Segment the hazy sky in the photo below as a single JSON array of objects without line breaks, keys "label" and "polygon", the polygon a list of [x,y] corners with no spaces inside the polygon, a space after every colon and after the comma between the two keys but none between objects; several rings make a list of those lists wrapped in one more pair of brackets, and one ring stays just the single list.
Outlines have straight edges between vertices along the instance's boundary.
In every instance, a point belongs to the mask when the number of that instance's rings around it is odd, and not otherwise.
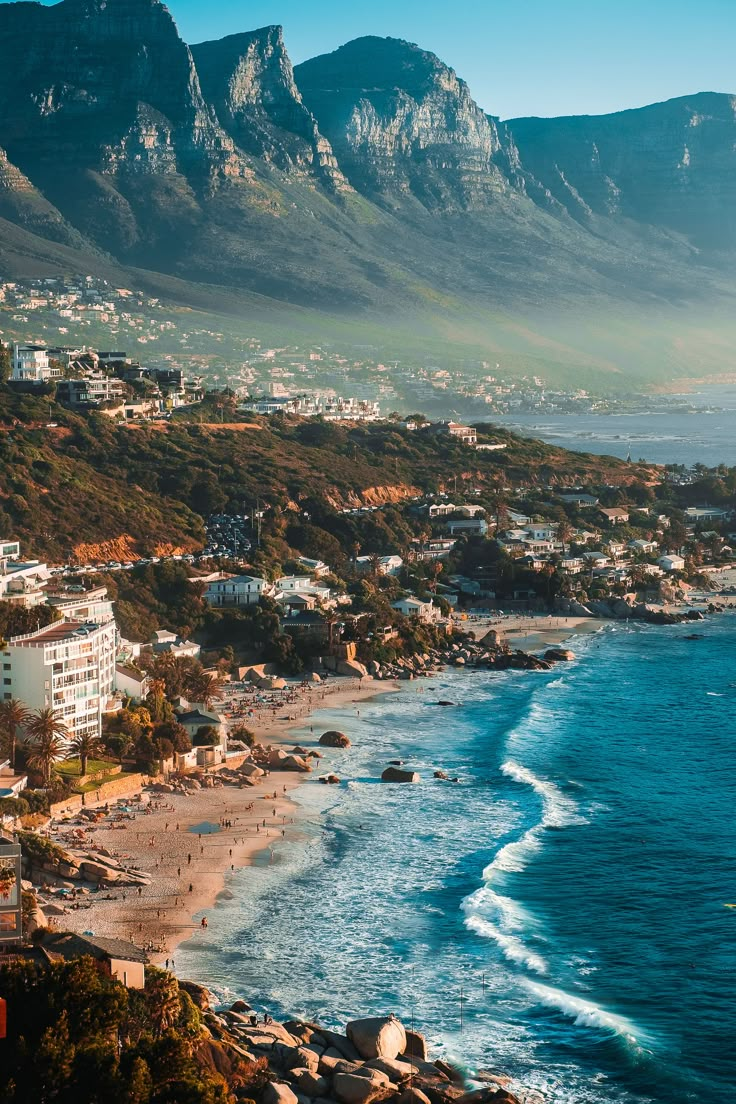
[{"label": "hazy sky", "polygon": [[736,0],[450,0],[274,0],[169,0],[169,6],[186,41],[195,42],[276,23],[283,24],[288,51],[295,62],[332,50],[349,39],[368,34],[406,38],[437,54],[468,82],[476,99],[486,111],[502,116],[600,113],[644,104],[698,91],[736,92]]}]

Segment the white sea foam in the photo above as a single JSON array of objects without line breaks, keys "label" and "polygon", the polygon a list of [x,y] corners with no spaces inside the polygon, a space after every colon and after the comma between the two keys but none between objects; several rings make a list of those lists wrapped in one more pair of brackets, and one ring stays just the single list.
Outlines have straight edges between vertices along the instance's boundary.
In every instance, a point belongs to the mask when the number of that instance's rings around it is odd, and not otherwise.
[{"label": "white sea foam", "polygon": [[514,761],[510,760],[502,765],[501,772],[518,783],[528,785],[542,798],[544,809],[541,827],[563,827],[583,822],[578,813],[576,803],[562,792],[554,783],[539,778],[526,768]]},{"label": "white sea foam", "polygon": [[524,978],[523,983],[536,1000],[547,1007],[555,1009],[574,1021],[575,1025],[597,1029],[616,1035],[633,1045],[639,1046],[642,1038],[642,1033],[630,1020],[609,1011],[585,999],[562,990]]},{"label": "white sea foam", "polygon": [[533,918],[516,902],[498,892],[496,886],[499,879],[510,873],[520,873],[525,869],[531,856],[541,848],[545,830],[549,827],[562,827],[579,822],[576,804],[553,783],[539,778],[526,768],[514,761],[507,761],[501,768],[503,774],[521,784],[530,786],[542,799],[543,811],[541,822],[526,831],[519,839],[503,846],[483,872],[484,885],[464,900],[462,907],[466,915],[465,925],[481,937],[493,939],[508,960],[539,974],[546,974],[549,968],[543,957],[525,944],[519,933],[527,932],[534,924]]},{"label": "white sea foam", "polygon": [[549,971],[547,965],[542,956],[531,950],[525,945],[522,939],[515,935],[501,930],[498,926],[475,915],[469,915],[466,921],[466,925],[470,930],[483,937],[493,939],[498,945],[507,959],[540,974],[545,974]]}]

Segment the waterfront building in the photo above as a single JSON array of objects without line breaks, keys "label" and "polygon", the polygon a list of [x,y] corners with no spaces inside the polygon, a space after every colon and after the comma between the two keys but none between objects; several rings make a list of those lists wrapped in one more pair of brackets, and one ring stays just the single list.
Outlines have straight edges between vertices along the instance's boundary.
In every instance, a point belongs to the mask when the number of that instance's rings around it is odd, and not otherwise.
[{"label": "waterfront building", "polygon": [[52,708],[66,726],[71,738],[84,734],[100,735],[103,714],[114,691],[117,642],[117,628],[114,621],[98,624],[73,621],[60,621],[29,634],[9,639],[0,653],[2,668],[2,694],[4,700],[17,698],[34,710]]}]

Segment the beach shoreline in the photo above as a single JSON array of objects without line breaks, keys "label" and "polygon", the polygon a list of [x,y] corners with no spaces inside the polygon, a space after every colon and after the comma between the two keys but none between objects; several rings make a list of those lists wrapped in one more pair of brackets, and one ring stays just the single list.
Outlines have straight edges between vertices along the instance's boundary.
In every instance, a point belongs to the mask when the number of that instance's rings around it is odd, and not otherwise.
[{"label": "beach shoreline", "polygon": [[[266,708],[242,719],[264,745],[291,749],[297,742],[326,755],[309,775],[274,770],[255,785],[242,788],[227,785],[176,794],[159,794],[147,788],[130,827],[105,821],[88,827],[85,836],[88,847],[105,849],[126,865],[150,875],[151,884],[138,889],[128,887],[84,894],[68,909],[53,918],[59,925],[78,932],[93,931],[96,935],[126,939],[148,949],[153,963],[175,965],[175,949],[202,928],[202,917],[210,924],[217,919],[208,915],[227,888],[228,878],[272,855],[279,844],[305,838],[300,825],[301,806],[294,800],[296,788],[329,772],[333,765],[329,749],[319,749],[319,735],[311,722],[316,713],[380,699],[399,691],[404,684],[386,681],[334,677],[325,685],[312,685],[297,702]],[[606,623],[594,618],[529,615],[494,616],[460,623],[459,627],[481,639],[490,629],[500,630],[510,647],[531,652],[560,646],[575,636],[601,630]],[[62,822],[52,826],[51,837],[66,846],[70,843]],[[223,767],[240,762],[231,758]]]},{"label": "beach shoreline", "polygon": [[[202,927],[201,916],[212,922],[207,914],[227,890],[227,878],[259,861],[281,843],[300,839],[299,808],[291,798],[296,787],[331,771],[330,749],[320,748],[326,759],[312,761],[317,764],[312,775],[274,770],[253,785],[240,788],[230,785],[172,794],[145,789],[140,802],[120,798],[111,808],[111,815],[98,824],[86,825],[83,840],[73,841],[69,836],[79,817],[70,817],[52,824],[50,838],[64,846],[110,853],[116,860],[151,877],[150,886],[118,887],[78,895],[68,908],[56,894],[40,900],[42,910],[48,898],[65,911],[48,916],[55,926],[79,932],[93,931],[96,936],[125,939],[147,950],[153,963],[175,965],[175,949]],[[248,724],[265,746],[292,749],[297,739],[318,751],[319,733],[305,731],[317,711],[364,703],[397,692],[398,684],[368,679],[336,678],[321,693],[311,695],[304,706],[275,717],[248,718]],[[133,820],[115,820],[119,807],[131,808]],[[241,762],[236,756],[221,766],[226,769]],[[89,810],[104,807],[105,803],[86,805]]]}]

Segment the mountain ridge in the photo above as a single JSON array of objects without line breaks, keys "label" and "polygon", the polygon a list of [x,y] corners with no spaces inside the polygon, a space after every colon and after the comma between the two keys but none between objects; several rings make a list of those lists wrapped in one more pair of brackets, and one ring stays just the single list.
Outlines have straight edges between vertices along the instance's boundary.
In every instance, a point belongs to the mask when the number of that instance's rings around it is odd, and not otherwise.
[{"label": "mountain ridge", "polygon": [[[613,363],[645,365],[649,353],[631,331],[622,339],[620,319],[650,309],[683,322],[682,308],[715,310],[728,328],[726,304],[733,293],[736,250],[736,99],[727,94],[703,93],[611,115],[501,120],[480,110],[463,78],[434,54],[404,40],[366,36],[293,68],[278,25],[187,46],[161,0],[63,0],[52,7],[24,3],[0,5],[0,149],[0,215],[24,233],[0,236],[17,272],[26,248],[36,269],[47,242],[50,267],[65,265],[59,245],[92,262],[142,269],[171,278],[348,317],[404,319],[429,316],[438,332],[475,333],[492,352],[505,349],[515,328],[520,342],[583,347],[590,356],[597,325]],[[560,342],[560,319],[569,329]]]}]

